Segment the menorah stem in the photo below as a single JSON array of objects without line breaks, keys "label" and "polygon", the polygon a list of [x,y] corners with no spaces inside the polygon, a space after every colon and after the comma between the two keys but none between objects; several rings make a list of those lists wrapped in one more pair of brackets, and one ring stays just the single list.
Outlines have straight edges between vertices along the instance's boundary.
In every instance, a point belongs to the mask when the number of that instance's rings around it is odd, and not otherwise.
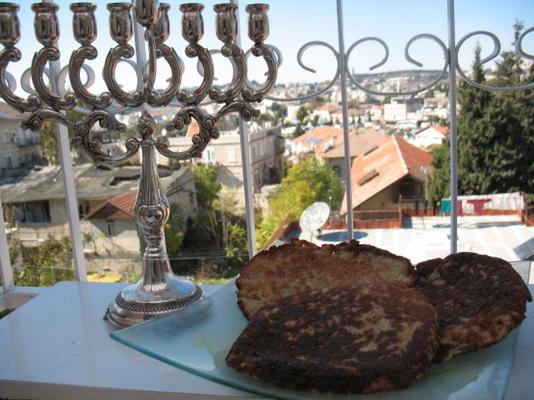
[{"label": "menorah stem", "polygon": [[138,128],[141,134],[142,166],[140,185],[134,208],[138,224],[142,230],[146,245],[142,260],[142,276],[138,282],[125,288],[116,298],[107,310],[106,317],[118,326],[128,326],[133,325],[156,316],[181,309],[202,297],[202,290],[193,283],[176,278],[172,271],[166,249],[164,233],[164,226],[169,217],[170,209],[169,203],[161,188],[156,161],[156,141],[153,137],[155,130],[155,123],[148,113],[144,112],[138,122]]},{"label": "menorah stem", "polygon": [[157,290],[165,280],[165,275],[171,273],[170,265],[167,254],[164,233],[164,224],[168,221],[170,208],[168,201],[160,186],[160,181],[157,170],[155,149],[152,137],[143,140],[141,144],[142,152],[142,172],[139,191],[135,207],[135,212],[138,224],[141,228],[144,236],[146,245],[143,256],[143,264],[142,285],[145,290],[149,292]]}]

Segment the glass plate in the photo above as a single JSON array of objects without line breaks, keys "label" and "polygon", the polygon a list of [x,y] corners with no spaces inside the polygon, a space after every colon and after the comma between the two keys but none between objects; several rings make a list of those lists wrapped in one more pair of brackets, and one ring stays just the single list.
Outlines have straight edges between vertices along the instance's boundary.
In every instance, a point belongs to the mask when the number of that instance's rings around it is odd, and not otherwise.
[{"label": "glass plate", "polygon": [[[273,398],[303,400],[336,400],[359,399],[374,400],[451,399],[487,400],[503,398],[509,378],[513,360],[517,330],[512,331],[503,341],[491,347],[432,366],[424,378],[416,384],[406,389],[394,391],[388,391],[367,395],[347,395],[301,392],[283,389],[250,378],[227,367],[224,360],[231,346],[247,323],[237,305],[235,283],[231,282],[221,288],[210,297],[194,304],[185,310],[136,326],[110,333],[112,338],[126,345],[169,364],[199,376],[236,388]],[[523,278],[528,281],[528,263],[514,265]]]}]

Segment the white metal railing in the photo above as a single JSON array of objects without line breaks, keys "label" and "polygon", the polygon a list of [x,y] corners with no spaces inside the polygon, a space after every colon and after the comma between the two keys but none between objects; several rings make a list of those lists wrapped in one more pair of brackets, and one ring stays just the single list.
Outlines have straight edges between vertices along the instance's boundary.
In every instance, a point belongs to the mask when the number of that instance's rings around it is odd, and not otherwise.
[{"label": "white metal railing", "polygon": [[[352,196],[351,173],[347,91],[348,85],[352,85],[371,94],[380,95],[404,95],[418,93],[431,87],[447,75],[449,84],[450,149],[451,171],[450,176],[451,204],[456,204],[457,194],[457,144],[456,73],[460,75],[463,80],[474,86],[492,91],[529,89],[534,87],[534,82],[520,87],[491,87],[471,81],[461,69],[457,59],[458,50],[468,38],[478,35],[489,37],[494,42],[494,51],[481,62],[485,63],[495,58],[500,53],[500,42],[494,34],[484,31],[471,32],[456,42],[455,11],[455,0],[447,0],[447,18],[448,46],[436,36],[427,33],[416,35],[409,40],[405,48],[405,58],[411,63],[421,67],[420,63],[410,56],[409,47],[415,42],[421,40],[432,40],[443,50],[444,64],[441,72],[431,84],[413,91],[383,92],[360,85],[349,72],[348,63],[350,56],[357,46],[368,41],[378,42],[384,49],[385,55],[381,62],[370,68],[371,70],[384,64],[389,56],[389,49],[382,39],[375,37],[364,37],[351,44],[346,51],[343,24],[343,0],[335,0],[338,44],[337,48],[325,42],[319,41],[312,41],[303,45],[298,52],[297,60],[302,69],[314,71],[303,63],[302,57],[306,50],[315,46],[322,46],[328,49],[334,54],[337,67],[334,77],[324,88],[310,95],[294,98],[278,98],[270,95],[266,98],[276,101],[302,101],[311,99],[322,94],[340,82],[342,98],[343,126],[345,159],[344,164],[346,180],[347,210],[352,210],[353,201]],[[86,273],[71,157],[66,128],[59,127],[58,138],[71,236],[76,277],[80,280],[86,280]],[[242,140],[241,144],[242,156],[249,251],[249,257],[256,253],[255,240],[253,194],[253,184],[250,167],[250,155],[247,126],[242,120],[239,125]],[[0,277],[2,281],[2,290],[6,292],[13,284],[13,273],[10,263],[3,216],[0,216]],[[137,58],[135,63],[128,60],[137,70],[138,81],[142,84],[142,75],[146,61],[141,28],[136,22],[134,38]],[[57,78],[65,80],[67,76],[58,61],[50,65],[52,89],[64,88],[64,82],[58,82]],[[457,252],[457,209],[451,206],[450,224],[450,253]],[[524,38],[534,31],[534,27],[525,30],[516,42],[516,53],[522,57],[533,60],[534,56],[523,50],[522,43]],[[353,212],[347,212],[349,237],[353,236]],[[28,81],[21,86],[31,91]],[[282,62],[281,54],[277,49],[278,61]],[[94,73],[87,66],[88,77]],[[229,0],[234,4],[238,0]]]}]

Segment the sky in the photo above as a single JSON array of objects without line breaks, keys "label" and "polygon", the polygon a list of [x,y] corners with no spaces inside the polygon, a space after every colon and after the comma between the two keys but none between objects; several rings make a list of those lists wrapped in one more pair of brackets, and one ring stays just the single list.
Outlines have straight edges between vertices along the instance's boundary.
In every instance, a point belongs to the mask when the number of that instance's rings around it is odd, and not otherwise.
[{"label": "sky", "polygon": [[[349,49],[356,41],[368,37],[378,38],[387,44],[389,51],[389,59],[384,65],[373,72],[419,68],[405,60],[404,51],[406,45],[415,35],[432,34],[448,46],[447,0],[343,0],[342,5],[345,50]],[[339,46],[336,7],[336,0],[271,0],[269,4],[270,35],[266,42],[279,48],[283,55],[283,62],[278,75],[278,82],[309,82],[329,80],[334,76],[337,66],[335,55],[324,45],[312,47],[304,53],[303,62],[318,72],[312,73],[301,68],[297,62],[297,53],[302,46],[311,41],[325,42],[337,50]],[[466,34],[476,31],[490,31],[500,39],[503,48],[509,48],[513,38],[513,25],[518,18],[527,29],[534,26],[534,0],[455,0],[455,34],[457,43]],[[40,47],[33,34],[33,14],[30,1],[19,1],[22,39],[19,45],[24,57],[19,63],[10,65],[8,71],[16,75],[29,66],[33,55]],[[201,78],[196,71],[195,62],[184,55],[185,42],[181,35],[181,13],[178,8],[178,2],[170,2],[171,36],[166,44],[172,45],[185,63],[185,72],[182,81],[184,86],[194,86],[201,82]],[[98,37],[94,44],[99,52],[98,59],[88,62],[97,74],[94,90],[105,90],[100,72],[108,50],[116,44],[109,38],[107,2],[97,0]],[[370,72],[369,68],[380,61],[384,55],[384,49],[375,41],[367,41],[353,48],[348,61],[350,70],[359,73]],[[410,48],[410,55],[423,64],[423,69],[442,69],[444,65],[443,49],[434,40],[416,40]],[[71,52],[79,46],[72,37],[72,13],[67,6],[73,1],[56,0],[60,8],[59,15],[61,36],[59,46],[62,52],[61,64],[66,66]],[[474,46],[478,43],[482,46],[482,57],[491,53],[493,49],[492,41],[484,35],[478,35],[467,40],[459,52],[460,64],[464,70],[469,70],[473,59]],[[219,1],[204,1],[205,36],[200,43],[211,49],[219,49],[222,44],[216,37],[214,24],[215,16],[212,6]],[[217,82],[222,84],[231,81],[230,63],[218,54],[214,58]],[[265,71],[263,61],[250,56],[249,65],[249,79],[262,80]],[[135,81],[132,69],[124,63],[117,70],[117,81],[127,88]],[[244,1],[240,6],[240,27],[242,31],[242,47],[247,50],[253,44],[246,35],[247,18]],[[158,66],[158,79],[155,86],[163,88],[170,73],[162,61]],[[524,51],[534,55],[534,31],[524,39]]]}]

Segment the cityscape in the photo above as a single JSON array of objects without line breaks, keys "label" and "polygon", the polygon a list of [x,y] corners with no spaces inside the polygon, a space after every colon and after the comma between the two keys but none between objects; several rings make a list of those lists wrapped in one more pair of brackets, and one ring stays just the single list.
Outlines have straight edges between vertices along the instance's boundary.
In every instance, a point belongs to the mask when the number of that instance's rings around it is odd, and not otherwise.
[{"label": "cityscape", "polygon": [[[420,261],[429,254],[417,252],[417,247],[392,245],[414,235],[425,235],[420,229],[433,227],[434,246],[441,241],[440,250],[430,251],[429,255],[444,256],[448,250],[446,214],[440,201],[447,196],[436,191],[431,182],[434,167],[433,152],[448,140],[448,82],[444,80],[415,96],[374,96],[355,87],[348,91],[348,121],[356,235],[361,241],[384,247]],[[330,206],[330,217],[323,229],[346,230],[346,208],[343,124],[340,87],[336,85],[311,101],[284,103],[267,99],[259,105],[262,117],[248,124],[258,249],[299,236],[299,229],[282,229],[295,225],[304,209],[314,201],[324,201]],[[227,279],[237,272],[246,260],[247,246],[244,221],[243,170],[237,117],[229,117],[220,123],[220,137],[210,143],[199,160],[177,163],[162,157],[158,160],[160,179],[173,208],[173,218],[166,228],[167,244],[173,267],[177,273],[200,279]],[[4,104],[1,109],[2,143],[0,158],[1,194],[12,247],[38,248],[51,241],[60,241],[69,236],[68,221],[53,131],[36,133],[20,129],[21,114]],[[73,150],[75,180],[88,272],[93,279],[134,280],[139,274],[139,256],[143,241],[132,210],[140,177],[139,158],[114,167],[96,166],[81,152]],[[488,218],[498,226],[504,222],[517,225],[517,239],[495,254],[513,261],[531,258],[534,253],[533,228],[529,228],[528,200],[520,190],[507,202],[492,198],[488,192],[465,197],[462,211],[472,225],[472,218]],[[356,76],[361,85],[383,91],[416,90],[433,81],[440,71],[404,71]],[[331,180],[322,194],[312,185],[298,189],[311,191],[306,198],[293,197],[291,204],[284,204],[279,191],[293,169],[300,165]],[[177,108],[153,109],[159,135],[168,135],[171,150],[186,150],[200,127],[194,122],[184,131],[167,132],[166,125]],[[280,83],[273,91],[273,98],[303,97],[320,90],[328,83]],[[108,154],[124,152],[124,135],[100,129],[97,134]],[[63,272],[71,268],[66,249],[50,259],[41,261]],[[131,135],[140,111],[116,115],[129,128],[125,134]],[[486,232],[479,229],[480,239],[469,238],[461,247],[469,250],[481,248]],[[24,270],[23,256],[13,261],[14,269]],[[486,212],[481,211],[476,198],[486,198]]]}]

